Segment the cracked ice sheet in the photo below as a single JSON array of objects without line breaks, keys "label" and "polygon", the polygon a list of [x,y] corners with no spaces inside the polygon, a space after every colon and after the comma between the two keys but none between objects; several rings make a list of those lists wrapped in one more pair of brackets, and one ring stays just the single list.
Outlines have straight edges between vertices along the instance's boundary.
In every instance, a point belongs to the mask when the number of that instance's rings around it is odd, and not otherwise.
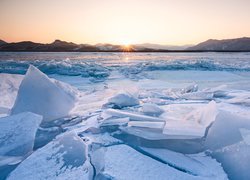
[{"label": "cracked ice sheet", "polygon": [[[182,88],[188,85],[184,83],[191,83],[196,82],[199,86],[201,89],[211,87],[215,87],[221,85],[221,82],[230,86],[228,87],[242,89],[239,85],[240,82],[249,82],[249,77],[240,76],[240,75],[234,73],[223,71],[195,71],[191,70],[187,71],[180,70],[178,71],[154,71],[148,72],[150,77],[154,78],[155,79],[175,84],[176,88]],[[173,88],[174,86],[170,87]]]},{"label": "cracked ice sheet", "polygon": [[[126,179],[135,180],[149,180],[153,179],[162,180],[169,179],[173,180],[186,179],[186,180],[190,179],[210,179],[215,177],[203,176],[205,177],[199,176],[195,176],[176,169],[143,154],[126,145],[115,145],[104,148],[99,149],[93,153],[91,157],[93,164],[97,164],[97,177],[101,178],[106,177],[113,178],[119,180],[128,180]],[[222,170],[221,179],[227,179],[225,175]]]},{"label": "cracked ice sheet", "polygon": [[79,137],[74,133],[66,133],[59,136],[54,140],[45,146],[39,149],[32,154],[26,159],[13,171],[11,173],[8,178],[9,180],[13,179],[18,179],[22,180],[27,179],[42,179],[40,180],[49,179],[69,179],[76,180],[80,177],[83,179],[91,179],[93,175],[93,170],[86,153],[87,153],[87,147],[80,137]]},{"label": "cracked ice sheet", "polygon": [[179,153],[165,149],[142,148],[141,148],[141,150],[160,160],[160,161],[165,163],[171,166],[193,175],[196,176],[206,177],[210,177],[214,179],[227,179],[227,176],[223,170],[223,169],[219,163],[215,160],[208,156],[207,156],[203,153],[195,154],[191,154],[187,155]]}]

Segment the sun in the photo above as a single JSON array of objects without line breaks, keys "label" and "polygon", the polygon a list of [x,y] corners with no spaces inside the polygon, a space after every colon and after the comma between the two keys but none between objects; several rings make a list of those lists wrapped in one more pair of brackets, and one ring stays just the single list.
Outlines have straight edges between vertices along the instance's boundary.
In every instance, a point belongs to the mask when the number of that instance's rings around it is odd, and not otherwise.
[{"label": "sun", "polygon": [[127,47],[131,46],[132,42],[132,41],[128,39],[125,39],[121,41],[121,45],[125,46],[123,47]]},{"label": "sun", "polygon": [[124,47],[128,47],[132,44],[127,41],[125,42],[126,41],[122,42],[122,44]]},{"label": "sun", "polygon": [[122,46],[123,51],[128,52],[133,51],[133,45],[131,44],[133,44],[131,40],[132,39],[125,38],[127,39],[121,39],[119,44]]}]

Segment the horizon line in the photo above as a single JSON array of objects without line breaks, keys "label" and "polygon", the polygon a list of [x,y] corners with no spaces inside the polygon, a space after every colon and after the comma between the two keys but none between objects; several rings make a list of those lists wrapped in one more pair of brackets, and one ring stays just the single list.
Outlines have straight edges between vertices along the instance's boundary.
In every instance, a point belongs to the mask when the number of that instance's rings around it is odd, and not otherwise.
[{"label": "horizon line", "polygon": [[179,47],[184,46],[191,46],[196,45],[203,42],[210,40],[228,40],[237,39],[246,38],[250,38],[250,37],[246,36],[241,36],[243,37],[230,38],[224,39],[226,38],[221,39],[217,39],[211,38],[207,39],[196,44],[184,44],[180,45],[170,44],[154,43],[149,42],[137,43],[125,44],[109,43],[104,42],[94,43],[76,43],[71,41],[63,40],[57,38],[56,37],[54,41],[50,42],[44,42],[46,43],[40,42],[29,40],[25,40],[10,42],[6,41],[2,39],[0,39],[1,40],[7,43],[15,43],[26,42],[30,42],[42,44],[51,44],[55,42],[56,41],[60,41],[69,43],[73,43],[79,45],[83,44],[88,45],[108,44],[113,45],[125,46],[128,45],[137,45],[150,44],[154,45],[169,46],[175,46]]}]

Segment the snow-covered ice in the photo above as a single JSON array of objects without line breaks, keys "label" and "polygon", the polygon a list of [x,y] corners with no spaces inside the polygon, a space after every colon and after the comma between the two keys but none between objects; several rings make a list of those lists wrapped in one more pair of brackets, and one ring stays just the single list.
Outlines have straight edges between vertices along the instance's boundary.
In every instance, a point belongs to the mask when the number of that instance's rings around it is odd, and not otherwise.
[{"label": "snow-covered ice", "polygon": [[87,153],[87,146],[79,136],[72,132],[61,135],[51,142],[45,146],[43,148],[39,149],[22,162],[10,175],[7,179],[42,179],[40,180],[49,179],[84,179],[92,179],[93,173],[93,168],[90,163]]},{"label": "snow-covered ice", "polygon": [[[187,171],[180,171],[177,167],[169,166],[167,162],[161,161],[145,155],[130,147],[125,145],[115,145],[96,150],[92,155],[93,164],[97,163],[99,167],[97,173],[97,177],[101,179],[109,178],[110,179],[124,180],[128,179],[132,180],[134,179],[139,180],[156,179],[160,180],[169,179],[207,179],[211,178],[216,179],[227,179],[226,175],[218,163],[214,160],[204,158],[204,162],[198,160],[186,157],[181,154],[176,154],[172,152],[176,157],[174,161],[178,162],[183,160],[188,161],[190,168],[195,168],[191,166],[196,166],[197,170],[197,174],[193,174]],[[211,161],[214,163],[209,163],[211,169],[206,169],[209,167],[197,167],[198,165],[203,166],[202,163],[208,163],[205,161]]]}]

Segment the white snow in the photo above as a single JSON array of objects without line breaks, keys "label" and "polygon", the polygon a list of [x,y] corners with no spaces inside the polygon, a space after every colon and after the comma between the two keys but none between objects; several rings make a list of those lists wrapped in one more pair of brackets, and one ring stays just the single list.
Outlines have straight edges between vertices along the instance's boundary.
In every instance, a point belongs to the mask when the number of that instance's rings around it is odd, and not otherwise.
[{"label": "white snow", "polygon": [[22,112],[29,111],[43,116],[43,121],[48,121],[67,116],[70,111],[74,106],[75,102],[75,98],[74,89],[67,85],[56,80],[51,80],[44,74],[36,68],[34,66],[30,66],[20,86],[16,100],[14,105],[11,111],[11,114],[16,114]]},{"label": "white snow", "polygon": [[78,180],[79,178],[84,179],[92,179],[93,175],[93,168],[90,164],[87,154],[87,147],[84,143],[82,139],[72,132],[61,135],[51,142],[45,146],[39,149],[32,154],[26,159],[12,172],[8,178],[9,180],[22,179],[38,179],[42,180],[47,179],[67,179]]},{"label": "white snow", "polygon": [[42,120],[42,116],[33,113],[27,112],[1,118],[0,119],[0,156],[24,156],[32,151],[34,143],[36,132]]}]

